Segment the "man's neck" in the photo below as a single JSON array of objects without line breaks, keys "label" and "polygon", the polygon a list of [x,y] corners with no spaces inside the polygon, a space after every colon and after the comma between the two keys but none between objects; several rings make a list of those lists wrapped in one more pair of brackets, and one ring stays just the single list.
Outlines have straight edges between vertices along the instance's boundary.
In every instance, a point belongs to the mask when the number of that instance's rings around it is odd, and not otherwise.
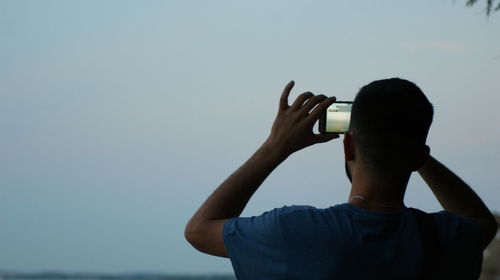
[{"label": "man's neck", "polygon": [[395,212],[400,211],[406,208],[403,201],[407,183],[409,178],[404,178],[387,180],[383,178],[378,178],[371,176],[353,176],[351,191],[349,196],[348,203],[368,210],[383,212]]},{"label": "man's neck", "polygon": [[388,213],[397,212],[404,210],[406,207],[402,201],[397,203],[386,204],[382,204],[377,202],[374,202],[368,199],[363,196],[358,195],[354,195],[349,197],[349,204],[372,211]]}]

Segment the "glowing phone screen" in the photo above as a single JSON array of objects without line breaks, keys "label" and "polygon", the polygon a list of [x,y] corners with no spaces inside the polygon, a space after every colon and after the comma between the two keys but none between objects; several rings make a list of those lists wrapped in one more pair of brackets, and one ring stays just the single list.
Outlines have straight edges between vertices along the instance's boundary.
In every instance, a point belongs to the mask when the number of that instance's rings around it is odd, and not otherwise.
[{"label": "glowing phone screen", "polygon": [[326,132],[344,133],[348,130],[349,126],[351,113],[352,103],[334,103],[328,107],[326,117],[326,123],[325,128]]}]

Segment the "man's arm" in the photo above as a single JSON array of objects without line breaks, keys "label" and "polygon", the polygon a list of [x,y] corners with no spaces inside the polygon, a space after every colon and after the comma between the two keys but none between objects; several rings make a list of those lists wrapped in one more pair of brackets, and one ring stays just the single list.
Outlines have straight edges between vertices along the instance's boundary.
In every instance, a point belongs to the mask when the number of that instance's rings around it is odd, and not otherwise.
[{"label": "man's arm", "polygon": [[314,96],[311,92],[301,93],[290,107],[288,103],[288,96],[294,85],[293,80],[285,88],[280,98],[279,109],[269,137],[259,149],[238,169],[223,182],[207,199],[188,222],[185,229],[185,238],[197,249],[205,253],[224,257],[228,256],[223,240],[222,231],[224,224],[228,219],[239,216],[253,194],[272,171],[291,154],[301,149],[314,144],[331,140],[338,137],[338,134],[314,134],[312,130],[315,123],[326,108],[334,102],[336,98],[327,98],[323,95]]},{"label": "man's arm", "polygon": [[497,226],[495,218],[482,201],[470,187],[456,175],[446,167],[431,156],[418,171],[422,177],[429,186],[440,203],[445,210],[460,216],[471,218],[479,222],[482,232],[482,241],[483,249],[489,244],[496,234]]}]

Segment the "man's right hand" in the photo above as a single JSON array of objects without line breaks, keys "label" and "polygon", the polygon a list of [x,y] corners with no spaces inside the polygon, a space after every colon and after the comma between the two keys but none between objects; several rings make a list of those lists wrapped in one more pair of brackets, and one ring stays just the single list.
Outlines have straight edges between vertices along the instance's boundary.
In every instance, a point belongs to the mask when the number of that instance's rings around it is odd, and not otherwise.
[{"label": "man's right hand", "polygon": [[285,87],[281,95],[278,113],[272,127],[270,135],[264,144],[279,152],[281,156],[286,157],[299,150],[314,144],[326,142],[339,137],[338,133],[320,134],[313,133],[313,126],[323,113],[336,99],[335,97],[328,98],[323,95],[315,95],[310,92],[303,93],[296,98],[292,105],[288,105],[288,97],[294,85],[294,81],[290,81]]}]

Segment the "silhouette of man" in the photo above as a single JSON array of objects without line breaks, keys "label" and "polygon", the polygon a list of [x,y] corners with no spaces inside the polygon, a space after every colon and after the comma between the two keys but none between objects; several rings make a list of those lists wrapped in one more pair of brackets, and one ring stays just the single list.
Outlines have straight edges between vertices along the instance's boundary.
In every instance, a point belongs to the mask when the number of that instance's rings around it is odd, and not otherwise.
[{"label": "silhouette of man", "polygon": [[[291,154],[308,146],[338,138],[338,134],[313,134],[313,127],[323,111],[336,100],[308,92],[299,95],[292,104],[288,105],[288,96],[294,85],[293,81],[286,86],[280,98],[278,113],[269,136],[260,148],[238,169],[221,184],[196,212],[186,226],[185,237],[198,250],[205,253],[230,258],[238,279],[478,279],[481,270],[482,252],[496,234],[496,221],[482,201],[466,183],[431,156],[426,140],[433,115],[433,108],[421,90],[414,83],[396,78],[372,82],[361,89],[353,103],[350,126],[343,139],[343,143],[347,174],[352,184],[348,202],[323,209],[307,206],[292,206],[273,209],[259,216],[247,218],[239,217],[249,199],[269,174]],[[412,171],[418,171],[445,210],[428,214],[416,209],[406,207],[403,198]]]}]

